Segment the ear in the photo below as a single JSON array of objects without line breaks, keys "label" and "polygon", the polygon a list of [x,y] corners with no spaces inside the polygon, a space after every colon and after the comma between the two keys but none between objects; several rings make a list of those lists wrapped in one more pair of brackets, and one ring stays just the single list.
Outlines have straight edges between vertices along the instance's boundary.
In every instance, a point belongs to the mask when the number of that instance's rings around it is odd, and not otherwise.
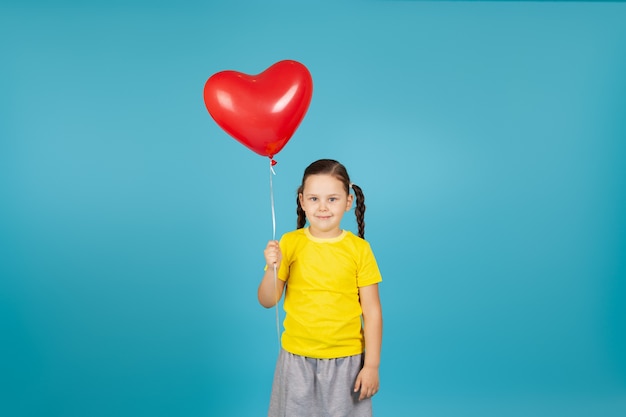
[{"label": "ear", "polygon": [[298,197],[300,204],[301,208],[303,205],[303,195],[302,193],[298,193]]},{"label": "ear", "polygon": [[345,212],[349,211],[352,205],[354,196],[352,194],[348,194],[346,206]]}]

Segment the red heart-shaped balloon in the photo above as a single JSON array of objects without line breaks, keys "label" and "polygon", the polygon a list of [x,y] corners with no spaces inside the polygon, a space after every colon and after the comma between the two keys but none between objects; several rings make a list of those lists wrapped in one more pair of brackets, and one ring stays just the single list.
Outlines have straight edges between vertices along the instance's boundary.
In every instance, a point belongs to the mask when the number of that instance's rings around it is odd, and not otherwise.
[{"label": "red heart-shaped balloon", "polygon": [[307,68],[301,63],[291,60],[284,60],[276,63],[257,75],[249,75],[230,70],[218,72],[208,79],[204,88],[204,99],[207,110],[221,128],[241,143],[258,154],[272,158],[283,148],[290,139],[307,112],[312,94],[312,78]]}]

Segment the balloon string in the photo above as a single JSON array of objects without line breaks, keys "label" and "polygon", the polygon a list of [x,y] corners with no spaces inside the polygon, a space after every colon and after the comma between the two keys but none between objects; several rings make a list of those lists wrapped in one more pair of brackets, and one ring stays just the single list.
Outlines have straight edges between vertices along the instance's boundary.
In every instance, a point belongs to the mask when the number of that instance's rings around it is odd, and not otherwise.
[{"label": "balloon string", "polygon": [[[272,239],[276,241],[276,231],[275,208],[274,200],[273,183],[273,175],[277,175],[276,174],[272,166],[276,163],[270,157],[270,173],[269,177],[270,191],[271,211],[272,215]],[[277,277],[277,267],[275,262],[273,266],[274,272],[274,286],[276,297],[275,309],[276,319],[276,329],[277,333],[278,349],[280,353],[280,330],[279,309],[278,304],[279,304]]]},{"label": "balloon string", "polygon": [[276,174],[274,170],[272,165],[272,161],[270,161],[270,177],[269,175],[270,191],[271,210],[272,216],[272,239],[275,240],[276,238],[276,230],[275,209],[273,191],[273,185],[272,176]]},{"label": "balloon string", "polygon": [[280,332],[279,311],[278,305],[279,303],[277,287],[277,268],[275,263],[274,265],[274,286],[276,297],[275,311],[276,315],[276,320],[277,342],[278,350],[280,353],[280,345],[281,347],[280,338]]}]

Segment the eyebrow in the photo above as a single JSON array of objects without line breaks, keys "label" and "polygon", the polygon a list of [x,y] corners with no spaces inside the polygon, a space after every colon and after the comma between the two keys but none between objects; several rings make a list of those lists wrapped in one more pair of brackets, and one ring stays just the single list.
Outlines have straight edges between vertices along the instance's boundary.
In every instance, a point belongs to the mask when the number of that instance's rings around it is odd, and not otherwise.
[{"label": "eyebrow", "polygon": [[[314,197],[320,196],[319,194],[311,193],[304,193],[303,195],[307,197],[316,196]],[[341,194],[337,193],[332,193],[334,194],[329,194],[325,196],[327,197],[334,197],[341,196]]]}]

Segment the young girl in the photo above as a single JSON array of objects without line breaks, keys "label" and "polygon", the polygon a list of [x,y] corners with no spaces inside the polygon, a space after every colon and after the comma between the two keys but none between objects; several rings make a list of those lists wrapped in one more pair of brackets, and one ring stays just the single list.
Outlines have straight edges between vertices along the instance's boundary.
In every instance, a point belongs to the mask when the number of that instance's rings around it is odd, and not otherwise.
[{"label": "young girl", "polygon": [[[382,333],[382,317],[378,286],[382,279],[374,256],[368,243],[364,238],[364,197],[361,188],[351,183],[345,167],[337,161],[325,159],[314,162],[306,168],[297,196],[297,229],[283,235],[280,241],[269,241],[265,249],[266,271],[258,289],[259,303],[267,308],[274,307],[286,287],[284,306],[285,315],[282,345],[275,371],[269,410],[269,417],[363,417],[372,415],[371,397],[379,390],[379,368]],[[341,217],[351,208],[353,201],[350,189],[354,190],[359,237],[340,228]]]}]

